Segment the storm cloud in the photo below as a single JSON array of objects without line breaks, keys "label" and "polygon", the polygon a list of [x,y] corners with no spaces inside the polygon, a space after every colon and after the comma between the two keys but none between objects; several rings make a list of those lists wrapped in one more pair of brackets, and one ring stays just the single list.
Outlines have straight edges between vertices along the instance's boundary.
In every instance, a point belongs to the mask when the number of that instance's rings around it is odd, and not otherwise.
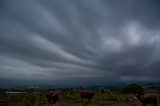
[{"label": "storm cloud", "polygon": [[118,81],[141,80],[160,80],[160,25],[160,16],[159,12],[160,8],[160,0],[13,0],[1,0],[0,3],[0,78],[15,79],[47,80],[60,81],[60,80],[79,81],[87,81],[91,80],[100,81]]}]

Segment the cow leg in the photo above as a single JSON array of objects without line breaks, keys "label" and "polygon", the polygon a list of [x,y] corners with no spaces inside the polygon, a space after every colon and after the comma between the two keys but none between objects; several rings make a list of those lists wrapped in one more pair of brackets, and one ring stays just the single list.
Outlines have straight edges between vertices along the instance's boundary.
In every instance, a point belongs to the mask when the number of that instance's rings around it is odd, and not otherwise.
[{"label": "cow leg", "polygon": [[51,103],[50,106],[54,106],[55,105]]},{"label": "cow leg", "polygon": [[55,106],[58,106],[58,102],[57,103],[56,101]]},{"label": "cow leg", "polygon": [[155,106],[155,103],[153,101],[153,106]]},{"label": "cow leg", "polygon": [[153,102],[153,106],[156,106],[156,102]]},{"label": "cow leg", "polygon": [[88,99],[88,103],[91,103],[91,99],[89,97]]},{"label": "cow leg", "polygon": [[158,106],[158,103],[156,102],[155,101],[153,106]]},{"label": "cow leg", "polygon": [[158,102],[157,101],[153,103],[153,106],[158,106]]},{"label": "cow leg", "polygon": [[81,102],[83,102],[83,98],[81,96]]},{"label": "cow leg", "polygon": [[57,101],[56,105],[57,103],[57,106],[58,106],[59,103]]},{"label": "cow leg", "polygon": [[57,101],[56,103],[55,101],[54,106],[58,106]]},{"label": "cow leg", "polygon": [[158,101],[156,101],[155,105],[158,106]]},{"label": "cow leg", "polygon": [[158,106],[158,101],[157,101],[153,104],[155,104],[155,106]]},{"label": "cow leg", "polygon": [[143,103],[143,106],[146,106],[146,103]]}]

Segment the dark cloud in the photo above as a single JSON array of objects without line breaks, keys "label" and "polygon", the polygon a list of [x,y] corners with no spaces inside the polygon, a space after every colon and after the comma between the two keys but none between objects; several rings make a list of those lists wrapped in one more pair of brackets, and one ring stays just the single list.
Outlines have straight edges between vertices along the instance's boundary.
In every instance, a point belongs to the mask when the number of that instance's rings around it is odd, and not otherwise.
[{"label": "dark cloud", "polygon": [[4,1],[0,1],[0,43],[0,78],[36,79],[51,80],[60,81],[58,80],[79,81],[91,80],[99,82],[102,81],[137,80],[159,80],[159,72],[160,66],[159,61],[160,33],[160,17],[159,13],[160,3],[158,0],[121,0],[123,1],[115,0],[75,0],[71,0],[67,1],[63,0],[56,1],[46,0],[35,0],[31,1],[21,0],[12,1],[6,0]]}]

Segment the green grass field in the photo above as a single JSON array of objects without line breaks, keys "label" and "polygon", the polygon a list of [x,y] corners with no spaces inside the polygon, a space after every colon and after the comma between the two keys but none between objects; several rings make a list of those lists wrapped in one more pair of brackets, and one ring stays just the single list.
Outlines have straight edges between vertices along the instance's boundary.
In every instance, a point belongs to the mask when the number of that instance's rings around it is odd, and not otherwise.
[{"label": "green grass field", "polygon": [[[135,99],[133,95],[126,95],[119,93],[111,92],[101,93],[97,92],[95,96],[92,100],[92,102],[88,104],[87,101],[81,102],[80,97],[80,96],[79,92],[69,92],[65,93],[61,92],[62,93],[58,93],[60,97],[59,106],[142,106],[142,105],[139,101]],[[0,106],[5,106],[5,103],[9,103],[7,104],[10,106],[33,106],[30,104],[34,104],[34,106],[49,106],[49,103],[47,101],[46,96],[45,98],[46,93],[38,92],[30,92],[32,93],[14,94],[9,94],[6,96],[1,96],[0,99],[1,101],[5,101],[6,102],[0,104]],[[158,98],[159,101],[160,99],[160,95],[158,94],[156,94]],[[152,105],[148,105],[146,106],[150,106]],[[152,95],[154,95],[153,93]]]}]

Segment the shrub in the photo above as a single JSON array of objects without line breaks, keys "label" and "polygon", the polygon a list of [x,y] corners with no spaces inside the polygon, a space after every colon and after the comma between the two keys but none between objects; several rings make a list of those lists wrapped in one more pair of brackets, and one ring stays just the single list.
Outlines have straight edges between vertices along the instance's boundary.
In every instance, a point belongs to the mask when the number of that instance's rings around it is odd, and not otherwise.
[{"label": "shrub", "polygon": [[121,90],[122,93],[127,94],[132,94],[130,93],[135,94],[144,94],[144,90],[140,85],[136,84],[130,84],[128,85]]}]

